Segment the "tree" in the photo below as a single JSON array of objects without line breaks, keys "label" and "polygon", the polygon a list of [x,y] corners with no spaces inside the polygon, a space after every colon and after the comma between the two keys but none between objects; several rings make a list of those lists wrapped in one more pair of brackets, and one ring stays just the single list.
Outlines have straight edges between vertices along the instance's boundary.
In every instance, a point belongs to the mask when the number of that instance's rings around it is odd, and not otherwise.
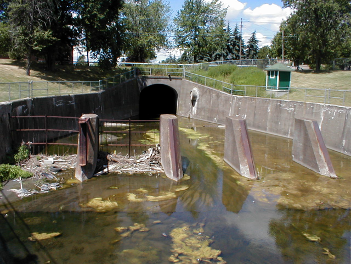
[{"label": "tree", "polygon": [[271,50],[269,46],[264,46],[258,50],[257,58],[260,59],[266,59],[270,57],[271,55]]},{"label": "tree", "polygon": [[0,22],[0,57],[3,56],[7,56],[9,51],[10,43],[10,38],[8,25],[4,22]]},{"label": "tree", "polygon": [[93,57],[99,59],[99,65],[104,68],[109,68],[115,66],[117,62],[117,58],[120,56],[122,47],[121,30],[119,23],[119,14],[122,7],[122,0],[105,0],[101,1],[89,0],[78,1],[75,2],[75,11],[77,15],[75,23],[76,27],[80,34],[81,45],[84,45],[87,52],[92,51]]},{"label": "tree", "polygon": [[311,63],[315,64],[316,71],[319,71],[322,63],[329,63],[336,53],[337,47],[341,45],[344,40],[342,36],[343,21],[345,20],[345,16],[348,15],[351,9],[351,5],[349,1],[343,0],[307,0],[303,1],[299,0],[283,0],[284,4],[293,8],[295,11],[291,18],[294,17],[292,22],[296,27],[296,33],[298,36],[298,41],[301,43],[306,43],[308,52],[306,55]]},{"label": "tree", "polygon": [[256,37],[256,31],[254,31],[248,41],[246,48],[246,58],[249,59],[257,59],[259,47],[258,46],[258,42],[259,42]]},{"label": "tree", "polygon": [[156,51],[167,46],[167,33],[169,32],[168,23],[168,17],[170,9],[168,5],[163,2],[163,0],[127,0],[122,10],[121,20],[124,30],[124,49],[129,61],[144,62],[152,59],[156,57]]},{"label": "tree", "polygon": [[224,20],[227,10],[222,7],[222,3],[218,0],[212,0],[211,2],[207,2],[204,0],[185,0],[183,7],[177,14],[174,20],[174,23],[176,27],[175,33],[176,37],[175,41],[178,46],[187,50],[187,55],[193,56],[193,61],[197,62],[202,58],[214,53],[216,47],[222,47],[223,43],[223,28],[225,27]]},{"label": "tree", "polygon": [[52,32],[50,29],[50,25],[53,19],[53,15],[52,10],[54,3],[50,1],[30,0],[13,0],[9,5],[9,21],[11,29],[12,45],[12,55],[16,55],[18,57],[26,56],[27,63],[26,70],[27,75],[30,75],[32,55],[36,52],[40,52],[42,49],[56,41],[56,38],[52,36]]},{"label": "tree", "polygon": [[2,22],[6,21],[8,17],[7,16],[7,10],[9,2],[10,1],[0,0],[0,22]]}]

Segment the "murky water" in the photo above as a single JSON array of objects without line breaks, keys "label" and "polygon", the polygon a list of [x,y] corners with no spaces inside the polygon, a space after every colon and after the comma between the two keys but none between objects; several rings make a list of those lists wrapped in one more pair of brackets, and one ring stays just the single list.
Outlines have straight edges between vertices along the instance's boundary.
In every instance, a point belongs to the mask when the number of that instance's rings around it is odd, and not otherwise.
[{"label": "murky water", "polygon": [[[0,216],[1,235],[10,251],[18,258],[22,258],[30,253],[38,255],[39,263],[169,263],[176,260],[185,263],[350,263],[351,218],[350,209],[351,158],[332,152],[330,153],[336,173],[341,178],[334,180],[316,174],[293,162],[291,158],[292,141],[286,139],[253,132],[249,134],[256,166],[261,178],[259,181],[250,181],[241,177],[223,161],[224,129],[213,124],[180,118],[181,149],[187,176],[178,184],[161,176],[112,174],[93,179],[81,185],[76,185],[44,195],[30,197],[6,206],[7,213]],[[33,232],[43,233],[60,232],[61,236],[37,242],[27,240]],[[114,229],[128,226],[128,230]]]}]

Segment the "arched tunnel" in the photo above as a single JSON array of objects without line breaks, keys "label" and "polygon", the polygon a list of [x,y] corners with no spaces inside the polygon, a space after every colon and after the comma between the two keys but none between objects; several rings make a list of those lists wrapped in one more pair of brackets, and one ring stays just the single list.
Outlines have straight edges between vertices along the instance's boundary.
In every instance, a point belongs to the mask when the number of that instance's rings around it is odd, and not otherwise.
[{"label": "arched tunnel", "polygon": [[155,84],[147,87],[142,90],[140,94],[139,111],[139,117],[141,120],[158,119],[161,114],[172,114],[176,115],[177,109],[177,105],[178,95],[175,89],[169,86],[161,84]]}]

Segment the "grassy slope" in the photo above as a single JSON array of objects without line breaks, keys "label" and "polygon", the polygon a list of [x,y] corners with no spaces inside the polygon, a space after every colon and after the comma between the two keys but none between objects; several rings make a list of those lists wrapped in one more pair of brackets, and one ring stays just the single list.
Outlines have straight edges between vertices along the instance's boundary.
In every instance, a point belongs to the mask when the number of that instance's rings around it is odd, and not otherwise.
[{"label": "grassy slope", "polygon": [[45,71],[44,65],[34,63],[31,72],[31,76],[26,76],[25,71],[25,64],[22,62],[17,62],[7,59],[0,59],[0,82],[26,82],[31,80],[34,81],[96,81],[121,73],[123,70],[119,68],[109,71],[102,71],[97,67],[85,67],[63,66],[57,66],[56,72],[49,72]]}]

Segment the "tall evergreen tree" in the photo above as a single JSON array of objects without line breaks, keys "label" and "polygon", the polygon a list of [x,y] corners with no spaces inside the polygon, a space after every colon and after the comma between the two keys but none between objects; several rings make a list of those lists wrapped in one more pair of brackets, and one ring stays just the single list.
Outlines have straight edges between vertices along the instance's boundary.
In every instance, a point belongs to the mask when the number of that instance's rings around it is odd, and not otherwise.
[{"label": "tall evergreen tree", "polygon": [[246,58],[249,59],[257,59],[259,47],[258,46],[258,42],[259,42],[256,37],[256,31],[254,31],[248,41],[246,47]]}]

